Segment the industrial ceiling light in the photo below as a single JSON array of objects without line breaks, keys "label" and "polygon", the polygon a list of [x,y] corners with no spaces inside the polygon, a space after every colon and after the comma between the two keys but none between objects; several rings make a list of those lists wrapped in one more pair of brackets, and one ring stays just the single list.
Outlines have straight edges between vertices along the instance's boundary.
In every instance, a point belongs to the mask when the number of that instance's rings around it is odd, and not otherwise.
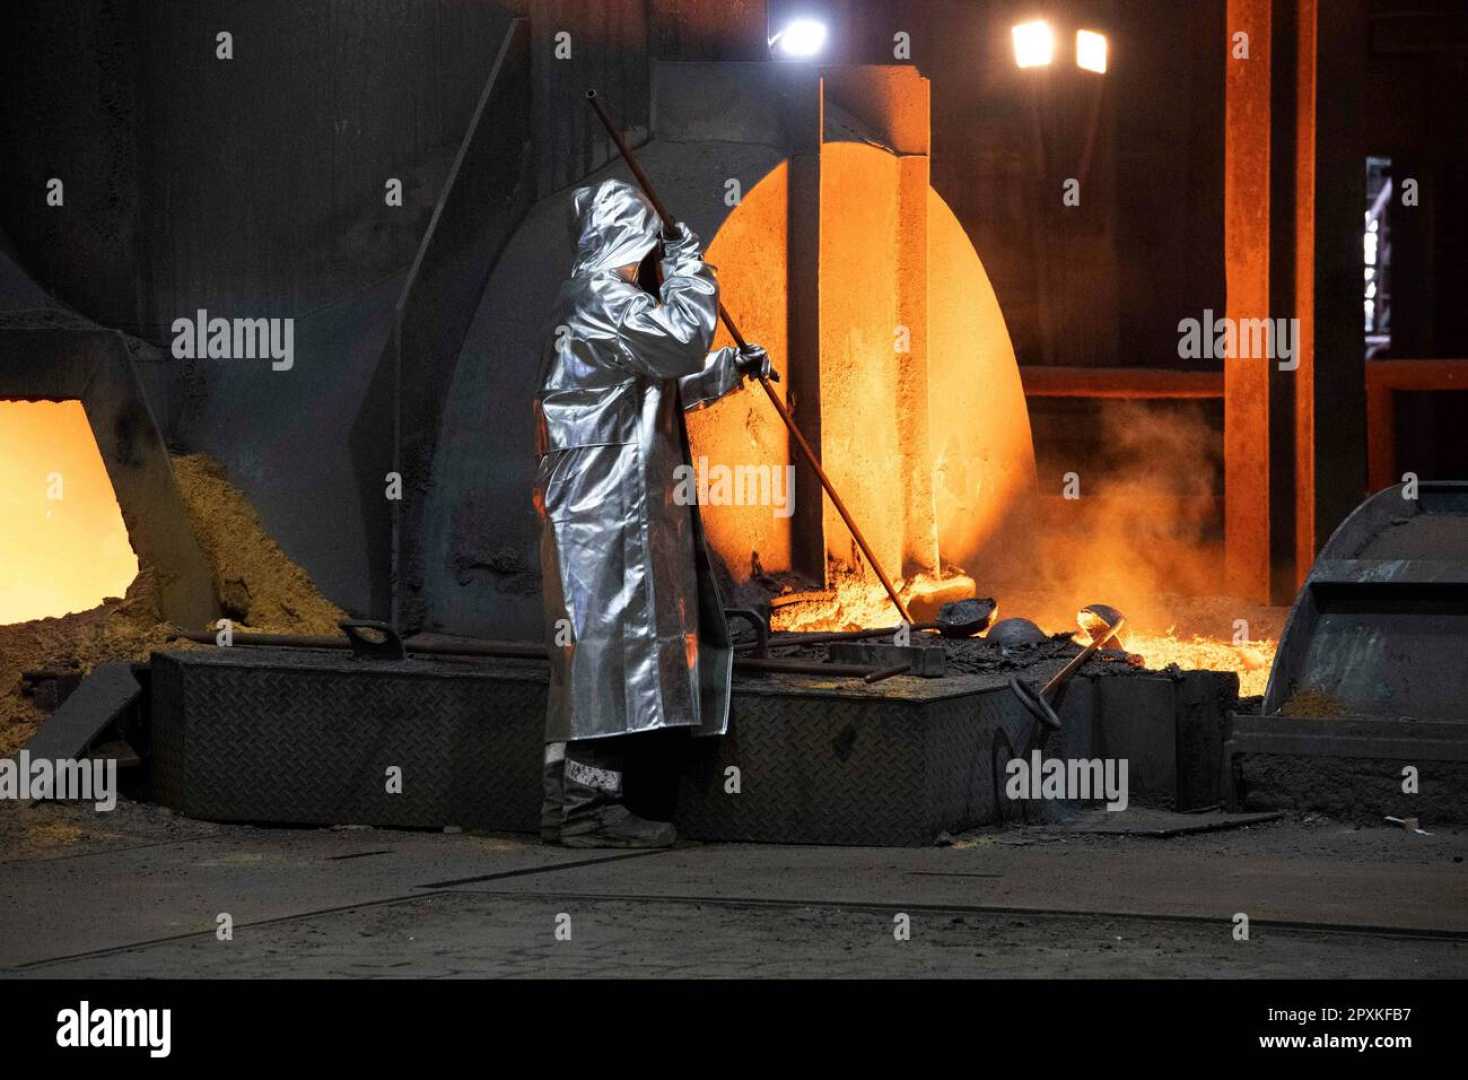
[{"label": "industrial ceiling light", "polygon": [[1076,34],[1075,57],[1077,66],[1085,70],[1103,74],[1107,71],[1108,41],[1104,34],[1089,30],[1078,30]]},{"label": "industrial ceiling light", "polygon": [[1036,20],[1016,25],[1012,28],[1012,34],[1016,64],[1021,68],[1048,66],[1053,62],[1055,51],[1055,36],[1050,24],[1044,20]]},{"label": "industrial ceiling light", "polygon": [[770,39],[769,46],[776,55],[794,59],[806,59],[818,55],[824,48],[827,36],[827,27],[815,19],[801,18],[791,21]]}]

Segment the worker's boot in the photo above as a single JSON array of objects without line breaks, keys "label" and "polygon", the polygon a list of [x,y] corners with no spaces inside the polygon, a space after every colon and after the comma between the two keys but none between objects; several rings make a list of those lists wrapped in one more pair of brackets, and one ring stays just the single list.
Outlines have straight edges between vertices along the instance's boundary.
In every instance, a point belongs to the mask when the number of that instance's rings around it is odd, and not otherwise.
[{"label": "worker's boot", "polygon": [[676,841],[676,831],[672,823],[648,821],[633,814],[623,803],[623,775],[621,755],[608,746],[598,746],[596,739],[567,743],[564,767],[564,800],[560,835],[563,846],[574,848],[657,848],[671,846]]},{"label": "worker's boot", "polygon": [[564,774],[566,742],[554,742],[546,745],[542,771],[543,793],[540,833],[542,842],[549,844],[560,844],[564,800]]}]

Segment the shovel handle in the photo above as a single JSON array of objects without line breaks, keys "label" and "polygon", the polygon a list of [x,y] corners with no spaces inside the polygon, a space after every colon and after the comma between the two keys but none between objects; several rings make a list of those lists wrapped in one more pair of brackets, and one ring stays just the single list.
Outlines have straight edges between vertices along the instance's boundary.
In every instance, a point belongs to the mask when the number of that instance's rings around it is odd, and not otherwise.
[{"label": "shovel handle", "polygon": [[1041,691],[1041,695],[1047,702],[1053,699],[1056,692],[1107,642],[1116,636],[1125,623],[1125,618],[1119,618],[1102,634],[1092,639],[1090,643],[1047,683]]}]

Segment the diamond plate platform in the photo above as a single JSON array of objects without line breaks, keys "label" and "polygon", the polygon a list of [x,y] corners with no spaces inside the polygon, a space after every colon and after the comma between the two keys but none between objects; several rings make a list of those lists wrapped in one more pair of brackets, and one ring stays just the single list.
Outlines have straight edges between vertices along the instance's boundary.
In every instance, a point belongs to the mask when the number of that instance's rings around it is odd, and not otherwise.
[{"label": "diamond plate platform", "polygon": [[[154,653],[150,686],[153,787],[159,801],[191,817],[228,821],[536,831],[547,669],[536,660],[359,660],[337,650],[236,647]],[[1053,803],[1003,804],[1003,763],[1029,745],[1033,722],[1010,691],[1004,675],[899,676],[878,684],[801,675],[744,675],[735,677],[730,735],[722,739],[667,738],[659,744],[661,767],[641,771],[663,777],[662,806],[688,838],[710,840],[899,846],[929,844],[939,835],[1018,815],[1040,820],[1057,811]],[[1059,711],[1065,727],[1050,740],[1046,756],[1087,757],[1103,752],[1100,681],[1083,677],[1074,681]],[[1166,707],[1131,727],[1133,739],[1167,736],[1165,753],[1173,747],[1170,681],[1135,678],[1167,687]],[[634,762],[628,773],[629,799],[643,798],[639,770]],[[388,785],[392,769],[402,778],[400,791]]]},{"label": "diamond plate platform", "polygon": [[[151,714],[153,783],[159,802],[189,816],[213,820],[326,825],[357,824],[403,827],[467,826],[517,831],[538,829],[546,676],[544,664],[498,661],[492,666],[434,660],[358,661],[339,651],[237,647],[153,653]],[[401,792],[389,792],[389,769],[400,769]]]},{"label": "diamond plate platform", "polygon": [[954,833],[996,819],[995,754],[997,733],[1003,731],[1015,747],[1028,739],[1032,722],[1007,687],[988,685],[976,676],[931,680],[904,676],[900,688],[887,683],[882,691],[848,680],[840,682],[811,679],[743,680],[736,688],[730,734],[722,740],[694,740],[679,790],[677,823],[682,834],[697,839],[824,844],[893,845],[929,844],[942,832]]}]

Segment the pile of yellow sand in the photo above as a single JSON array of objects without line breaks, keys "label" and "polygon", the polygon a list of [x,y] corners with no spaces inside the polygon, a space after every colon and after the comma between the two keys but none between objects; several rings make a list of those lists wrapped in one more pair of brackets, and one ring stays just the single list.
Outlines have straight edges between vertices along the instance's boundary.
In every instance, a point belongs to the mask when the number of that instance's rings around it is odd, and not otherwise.
[{"label": "pile of yellow sand", "polygon": [[1320,690],[1307,688],[1294,691],[1280,708],[1280,714],[1290,717],[1331,718],[1345,715],[1346,709],[1344,703],[1332,695]]},{"label": "pile of yellow sand", "polygon": [[304,634],[336,634],[345,613],[321,595],[307,574],[283,553],[274,540],[265,532],[245,496],[228,481],[220,465],[204,454],[174,457],[174,470],[196,537],[214,569],[222,606],[238,628],[260,632]]},{"label": "pile of yellow sand", "polygon": [[[197,539],[212,565],[222,608],[240,630],[296,634],[334,634],[345,613],[321,596],[305,572],[291,561],[262,527],[246,497],[226,479],[221,466],[202,454],[174,457],[175,475]],[[10,753],[25,743],[45,714],[21,691],[21,672],[38,670],[89,671],[95,664],[111,660],[145,660],[154,649],[190,647],[188,642],[169,643],[166,637],[180,629],[160,618],[155,569],[145,564],[123,598],[110,598],[89,611],[0,627],[0,754]]]}]

